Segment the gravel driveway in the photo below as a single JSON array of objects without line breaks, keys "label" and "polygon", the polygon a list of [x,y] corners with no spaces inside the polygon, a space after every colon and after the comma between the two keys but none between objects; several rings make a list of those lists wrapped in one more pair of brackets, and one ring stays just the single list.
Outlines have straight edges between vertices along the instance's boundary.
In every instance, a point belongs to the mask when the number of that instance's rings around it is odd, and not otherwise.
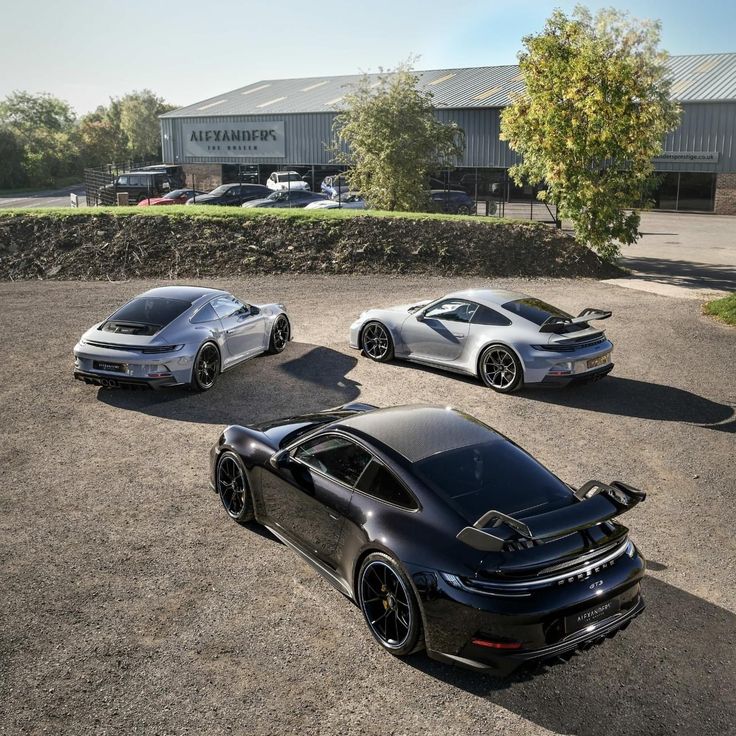
[{"label": "gravel driveway", "polygon": [[[271,277],[215,284],[253,301],[284,300],[290,309],[296,339],[281,356],[257,358],[225,374],[214,391],[200,396],[181,389],[151,393],[99,390],[72,380],[71,348],[82,330],[152,283],[17,282],[0,284],[3,359],[0,365],[2,415],[0,461],[0,734],[367,734],[463,734],[723,734],[736,732],[736,414],[736,331],[699,315],[699,304],[587,281],[503,281],[573,311],[594,305],[614,310],[606,329],[616,345],[614,374],[598,384],[571,390],[531,390],[509,397],[492,394],[474,381],[405,364],[374,365],[346,346],[347,326],[363,308],[431,296],[472,284],[467,280],[364,277]],[[474,414],[525,446],[569,483],[621,478],[651,494],[626,520],[649,563],[646,613],[615,639],[540,673],[502,681],[429,661],[422,653],[400,662],[378,648],[364,625],[359,611],[267,533],[231,523],[207,486],[207,451],[223,426],[321,409],[358,398],[379,405],[423,401],[453,404]]]}]

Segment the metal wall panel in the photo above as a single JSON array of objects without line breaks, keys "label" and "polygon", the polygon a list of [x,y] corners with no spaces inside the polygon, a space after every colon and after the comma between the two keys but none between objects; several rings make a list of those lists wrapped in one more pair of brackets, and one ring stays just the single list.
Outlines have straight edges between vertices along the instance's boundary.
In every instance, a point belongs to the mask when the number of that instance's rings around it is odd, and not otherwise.
[{"label": "metal wall panel", "polygon": [[[197,117],[193,118],[161,118],[163,159],[170,163],[258,163],[316,165],[328,165],[333,162],[334,155],[328,148],[333,145],[332,124],[336,113],[305,113],[297,114]],[[681,126],[665,139],[664,150],[670,152],[719,152],[718,161],[705,163],[684,161],[655,162],[658,171],[736,172],[736,102],[724,103],[688,103],[682,105],[683,113]],[[188,120],[199,123],[234,123],[242,121],[263,122],[283,120],[285,124],[286,158],[233,158],[184,157],[182,147],[182,122]],[[465,130],[466,146],[464,155],[455,165],[465,167],[509,168],[518,158],[499,137],[500,111],[497,107],[481,109],[442,109],[437,111],[438,118],[444,122],[455,121]]]}]

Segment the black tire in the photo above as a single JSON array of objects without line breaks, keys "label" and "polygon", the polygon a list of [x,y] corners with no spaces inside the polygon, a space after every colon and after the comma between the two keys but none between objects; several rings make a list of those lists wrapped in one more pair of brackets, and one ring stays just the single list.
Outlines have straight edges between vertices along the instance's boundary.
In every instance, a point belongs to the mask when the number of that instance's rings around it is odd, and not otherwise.
[{"label": "black tire", "polygon": [[460,205],[457,210],[457,214],[462,215],[470,215],[471,213],[470,207],[464,205]]},{"label": "black tire", "polygon": [[367,323],[363,328],[361,334],[360,346],[364,354],[371,359],[377,362],[387,362],[393,359],[394,355],[394,344],[390,333],[387,327],[378,321],[373,321]]},{"label": "black tire", "polygon": [[191,386],[192,390],[199,392],[209,391],[214,385],[220,372],[221,363],[219,350],[215,343],[207,341],[201,346],[195,358],[192,370]]},{"label": "black tire", "polygon": [[478,361],[478,376],[484,385],[499,393],[511,393],[518,390],[523,384],[523,368],[519,359],[511,348],[501,344],[493,344],[488,346],[482,351]]},{"label": "black tire", "polygon": [[280,314],[277,318],[272,327],[267,354],[278,354],[284,350],[291,336],[290,325],[288,318],[284,314]]},{"label": "black tire", "polygon": [[241,458],[235,452],[227,451],[222,454],[218,460],[216,475],[216,489],[222,503],[229,517],[238,523],[244,524],[254,519],[252,496],[245,468]]},{"label": "black tire", "polygon": [[405,656],[424,647],[421,614],[410,582],[395,560],[385,554],[377,552],[369,554],[363,561],[358,576],[357,586],[358,602],[368,627],[374,637],[383,648],[394,656]]}]

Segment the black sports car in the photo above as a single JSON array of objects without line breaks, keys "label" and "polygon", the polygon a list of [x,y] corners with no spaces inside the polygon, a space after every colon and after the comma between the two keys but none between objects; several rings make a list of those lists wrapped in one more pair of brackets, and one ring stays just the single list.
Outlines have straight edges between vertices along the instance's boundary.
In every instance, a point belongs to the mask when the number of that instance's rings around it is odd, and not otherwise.
[{"label": "black sports car", "polygon": [[431,658],[505,675],[525,662],[557,657],[614,634],[644,610],[639,584],[646,566],[624,527],[612,519],[644,500],[645,494],[623,483],[590,481],[575,491],[510,440],[467,414],[449,408],[419,405],[384,408],[356,403],[323,412],[250,427],[228,426],[211,451],[211,481],[230,517],[241,523],[255,519],[306,560],[340,591],[358,604],[375,639],[393,655],[406,655],[425,646]]}]

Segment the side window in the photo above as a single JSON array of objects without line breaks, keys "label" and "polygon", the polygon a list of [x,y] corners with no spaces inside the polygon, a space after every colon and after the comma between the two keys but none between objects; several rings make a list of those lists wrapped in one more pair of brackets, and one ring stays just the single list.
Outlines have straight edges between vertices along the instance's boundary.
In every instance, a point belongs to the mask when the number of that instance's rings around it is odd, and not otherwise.
[{"label": "side window", "polygon": [[294,454],[295,459],[350,486],[354,485],[371,459],[370,454],[348,439],[333,435],[315,438],[306,442],[297,449]]},{"label": "side window", "polygon": [[118,177],[117,182],[116,181],[117,186],[128,186],[129,184],[129,177],[127,176],[122,176]]},{"label": "side window", "polygon": [[473,324],[476,324],[492,326],[507,326],[511,324],[511,320],[492,309],[482,305],[479,305],[472,319]]},{"label": "side window", "polygon": [[240,313],[245,315],[248,311],[248,308],[235,298],[231,297],[219,297],[210,302],[219,319],[223,319],[235,316]]},{"label": "side window", "polygon": [[211,304],[209,302],[199,310],[190,321],[191,323],[196,324],[212,321],[217,319],[217,315]]},{"label": "side window", "polygon": [[373,460],[360,478],[357,488],[364,493],[380,500],[408,509],[414,510],[418,508],[415,500],[396,477],[382,464]]},{"label": "side window", "polygon": [[466,323],[470,322],[478,306],[477,304],[461,300],[451,299],[439,303],[430,308],[425,314],[425,318],[441,319],[447,321]]}]

